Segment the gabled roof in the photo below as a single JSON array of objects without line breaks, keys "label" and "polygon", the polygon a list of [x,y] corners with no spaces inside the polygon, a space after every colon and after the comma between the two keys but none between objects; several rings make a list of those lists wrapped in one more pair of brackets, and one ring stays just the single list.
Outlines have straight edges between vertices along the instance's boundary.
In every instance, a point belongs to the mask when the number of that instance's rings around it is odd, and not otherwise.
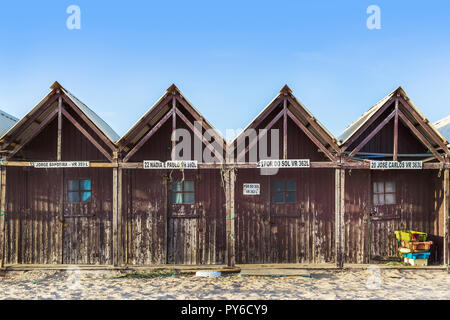
[{"label": "gabled roof", "polygon": [[11,115],[1,110],[0,111],[0,136],[3,136],[18,120],[18,119]]},{"label": "gabled roof", "polygon": [[450,141],[450,116],[447,116],[447,117],[440,120],[435,123],[434,124],[435,128],[448,140],[446,141]]},{"label": "gabled roof", "polygon": [[[166,91],[132,127],[117,141],[117,145],[123,148],[130,144],[130,143],[134,145],[162,118],[172,107],[171,103],[168,99],[174,95],[176,95],[181,99],[185,101],[195,114],[195,119],[202,122],[203,126],[207,129],[212,129],[224,144],[225,142],[222,136],[200,113],[181,93],[179,89],[173,83]],[[138,131],[140,132],[134,132],[145,122],[147,122],[145,126]],[[151,114],[152,116],[148,119]]]},{"label": "gabled roof", "polygon": [[345,143],[351,136],[369,120],[371,116],[383,106],[388,100],[392,98],[399,88],[390,93],[370,108],[362,115],[348,126],[337,138],[341,145]]},{"label": "gabled roof", "polygon": [[337,142],[335,137],[322,125],[302,103],[292,94],[292,91],[286,84],[280,91],[277,96],[275,96],[252,121],[247,125],[245,129],[230,142],[230,145],[233,146],[236,141],[250,128],[252,128],[263,119],[269,115],[272,110],[273,105],[277,100],[282,99],[286,94],[299,107],[306,113],[309,119],[301,119],[300,115],[301,116],[295,108],[295,105],[292,113],[302,122],[307,121],[305,122],[311,121],[317,125],[321,129],[322,133],[320,133],[315,130],[311,130],[311,133],[325,146],[329,145],[326,140],[331,140],[337,147]]},{"label": "gabled roof", "polygon": [[[67,90],[61,86],[57,81],[51,87],[51,92],[46,95],[36,106],[6,132],[1,136],[0,141],[4,141],[4,139],[11,135],[25,123],[30,118],[48,101],[53,98],[59,88],[81,111],[109,140],[113,143],[119,139],[119,135],[103,120],[93,111]],[[49,109],[48,111],[44,112],[27,128],[23,128],[22,131],[16,138],[17,142],[20,142],[27,137],[29,133],[33,131],[39,124],[39,122],[45,119],[51,112]],[[51,104],[56,106],[58,102],[56,100]]]},{"label": "gabled roof", "polygon": [[[446,144],[448,144],[446,139],[429,121],[416,106],[407,95],[402,87],[398,87],[398,88],[390,93],[379,101],[366,112],[359,118],[347,127],[338,137],[339,142],[341,146],[345,144],[368,120],[392,98],[397,94],[403,98],[414,111],[429,128]],[[435,144],[432,137],[420,126],[416,127],[420,132],[430,143]],[[406,115],[411,122],[415,125],[419,124],[412,116],[412,115],[408,113],[404,115]]]}]

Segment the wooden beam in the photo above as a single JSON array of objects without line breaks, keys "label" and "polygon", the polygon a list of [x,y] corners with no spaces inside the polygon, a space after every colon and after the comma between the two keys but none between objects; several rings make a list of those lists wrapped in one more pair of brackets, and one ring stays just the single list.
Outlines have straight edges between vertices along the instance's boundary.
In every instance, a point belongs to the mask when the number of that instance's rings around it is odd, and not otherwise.
[{"label": "wooden beam", "polygon": [[[60,97],[60,94],[53,94],[34,114],[27,118],[27,119],[16,131],[11,134],[11,136],[6,138],[7,142],[4,144],[3,149],[7,148],[23,131],[21,128],[26,128],[36,121],[37,118],[50,108],[53,103]],[[39,124],[39,125],[43,122],[37,124]]]},{"label": "wooden beam", "polygon": [[119,263],[119,241],[118,216],[119,212],[118,207],[118,168],[113,168],[113,180],[112,182],[113,186],[112,190],[113,190],[112,212],[113,216],[112,220],[113,224],[113,265],[118,267]]},{"label": "wooden beam", "polygon": [[138,133],[142,131],[143,128],[149,123],[151,119],[157,115],[161,110],[165,106],[172,101],[172,95],[167,95],[166,97],[162,98],[161,102],[153,107],[147,115],[142,118],[136,126],[135,128],[131,129],[131,131],[124,137],[124,141],[120,143],[119,150],[120,151],[122,151],[128,144]]},{"label": "wooden beam", "polygon": [[283,159],[287,159],[287,99],[284,99],[283,104]]},{"label": "wooden beam", "polygon": [[398,157],[398,99],[396,99],[395,102],[395,109],[394,128],[394,132],[393,151],[393,161],[397,161]]},{"label": "wooden beam", "polygon": [[[280,95],[271,102],[263,111],[248,127],[249,128],[254,128],[256,129],[271,112],[281,103],[283,99],[283,95]],[[232,141],[236,141],[236,146],[234,146],[234,142],[230,147],[230,154],[234,153],[234,152],[237,148],[237,142],[241,136],[245,133],[245,131],[241,133]]]},{"label": "wooden beam", "polygon": [[49,114],[45,120],[41,122],[41,124],[34,129],[31,134],[20,143],[7,157],[7,160],[11,158],[19,151],[31,140],[39,133],[40,133],[47,124],[55,118],[58,111],[56,108],[54,111]]},{"label": "wooden beam", "polygon": [[6,236],[6,221],[8,213],[7,214],[6,199],[6,167],[1,166],[0,171],[1,169],[0,177],[1,181],[0,200],[0,239],[2,239],[2,242],[0,250],[1,257],[0,258],[0,268],[4,268],[6,256],[6,246],[7,248],[6,241],[7,237]]},{"label": "wooden beam", "polygon": [[444,218],[444,264],[450,265],[450,235],[449,237],[450,231],[450,211],[449,213],[450,207],[450,170],[445,168],[444,175],[443,184],[444,198],[443,202]]},{"label": "wooden beam", "polygon": [[433,140],[449,157],[450,155],[450,151],[446,145],[442,140],[436,133],[421,117],[409,104],[402,96],[399,96],[399,101],[408,111],[419,124]]},{"label": "wooden beam", "polygon": [[401,119],[411,130],[424,145],[431,151],[440,162],[446,162],[443,158],[436,150],[420,132],[409,120],[399,109],[398,113]]},{"label": "wooden beam", "polygon": [[323,153],[332,161],[336,162],[336,157],[332,155],[326,147],[312,134],[300,120],[298,120],[296,116],[289,110],[287,110],[287,114],[296,124],[309,138]]},{"label": "wooden beam", "polygon": [[58,100],[58,126],[57,145],[57,161],[61,161],[62,153],[62,97],[59,97]]},{"label": "wooden beam", "polygon": [[300,113],[306,120],[320,135],[336,152],[340,152],[340,149],[336,142],[328,134],[316,121],[316,119],[309,114],[308,113],[304,108],[304,107],[297,102],[293,97],[289,96],[288,97],[288,101],[290,102],[292,106],[296,107],[295,109],[300,112]]},{"label": "wooden beam", "polygon": [[72,107],[72,108],[78,115],[94,132],[113,152],[116,148],[115,145],[111,142],[109,138],[105,136],[105,134],[93,123],[91,119],[84,114],[78,107],[67,95],[63,95],[63,97],[64,101]]},{"label": "wooden beam", "polygon": [[224,162],[223,155],[221,154],[217,154],[216,150],[212,146],[198,130],[186,117],[178,108],[174,108],[176,113],[183,121],[205,145],[208,150],[209,150],[216,155],[219,161],[220,162]]},{"label": "wooden beam", "polygon": [[235,169],[230,169],[225,172],[225,178],[224,176],[225,183],[226,193],[226,234],[227,238],[226,245],[226,262],[228,266],[235,266],[235,248],[236,244],[235,225],[235,218],[236,220],[235,211],[235,202],[234,195],[236,178]]},{"label": "wooden beam", "polygon": [[65,117],[86,137],[109,161],[113,161],[112,160],[111,154],[106,151],[86,130],[67,112],[63,106],[62,108],[62,112]]},{"label": "wooden beam", "polygon": [[355,148],[353,149],[347,157],[347,159],[350,159],[364,146],[384,127],[395,115],[396,114],[396,110],[395,110],[390,113],[388,117],[383,120],[364,140]]},{"label": "wooden beam", "polygon": [[368,120],[355,132],[353,134],[345,143],[341,148],[341,152],[344,152],[347,148],[351,146],[353,142],[357,140],[363,132],[368,129],[368,127],[374,123],[377,118],[383,114],[385,110],[389,107],[394,100],[394,96],[391,97],[391,98],[386,101],[382,107],[371,116],[369,120]]},{"label": "wooden beam", "polygon": [[[252,147],[256,145],[256,144],[267,132],[283,115],[284,114],[283,109],[282,111],[278,113],[278,115],[274,117],[268,125],[264,128],[267,131],[264,131],[260,134],[257,133],[257,138],[252,141],[250,141],[248,146],[243,150],[241,151],[237,157],[236,162],[240,159],[242,158],[242,156],[246,154]],[[237,138],[236,143],[236,148],[239,141]],[[244,142],[245,144],[245,139]]]},{"label": "wooden beam", "polygon": [[172,142],[171,157],[172,160],[176,160],[175,157],[176,156],[175,153],[176,144],[175,137],[176,129],[176,125],[177,117],[176,119],[177,114],[176,109],[177,111],[176,104],[176,100],[175,96],[173,96],[172,101],[172,125],[171,138]]},{"label": "wooden beam", "polygon": [[128,161],[153,135],[171,116],[172,118],[174,111],[173,109],[169,111],[168,111],[164,117],[160,119],[158,123],[134,146],[132,150],[129,151],[127,155],[123,158],[123,162],[128,162]]},{"label": "wooden beam", "polygon": [[335,171],[335,243],[336,265],[339,268],[343,268],[344,262],[344,254],[343,250],[344,246],[344,236],[343,234],[345,206],[345,169],[337,168]]}]

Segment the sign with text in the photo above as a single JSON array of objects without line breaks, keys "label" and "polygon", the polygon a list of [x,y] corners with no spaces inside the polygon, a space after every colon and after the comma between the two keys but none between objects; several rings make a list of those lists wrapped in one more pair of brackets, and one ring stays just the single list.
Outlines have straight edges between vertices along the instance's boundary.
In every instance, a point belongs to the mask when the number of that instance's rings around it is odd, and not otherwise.
[{"label": "sign with text", "polygon": [[244,183],[243,186],[243,195],[260,195],[260,184],[258,183]]},{"label": "sign with text", "polygon": [[143,163],[143,168],[146,169],[198,169],[198,161],[196,160],[187,161],[181,160],[177,160],[173,161],[171,160],[164,162],[163,162],[156,160],[145,160]]},{"label": "sign with text", "polygon": [[421,161],[400,161],[402,162],[396,161],[370,161],[370,169],[375,170],[397,169],[422,169],[423,167],[423,162]]},{"label": "sign with text", "polygon": [[31,165],[35,168],[42,168],[46,169],[53,168],[85,168],[90,166],[90,162],[86,161],[58,161],[56,162],[31,162]]},{"label": "sign with text", "polygon": [[287,160],[274,159],[270,160],[259,160],[257,168],[309,168],[310,166],[310,160],[308,159],[295,159]]}]

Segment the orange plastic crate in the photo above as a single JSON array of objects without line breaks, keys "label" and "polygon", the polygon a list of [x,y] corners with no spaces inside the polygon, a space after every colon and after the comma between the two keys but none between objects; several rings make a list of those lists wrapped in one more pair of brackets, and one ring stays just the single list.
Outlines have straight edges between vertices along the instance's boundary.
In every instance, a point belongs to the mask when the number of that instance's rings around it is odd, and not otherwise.
[{"label": "orange plastic crate", "polygon": [[402,240],[401,242],[401,246],[405,248],[411,249],[412,251],[421,250],[430,250],[430,248],[433,243],[432,241],[422,242],[409,242]]}]

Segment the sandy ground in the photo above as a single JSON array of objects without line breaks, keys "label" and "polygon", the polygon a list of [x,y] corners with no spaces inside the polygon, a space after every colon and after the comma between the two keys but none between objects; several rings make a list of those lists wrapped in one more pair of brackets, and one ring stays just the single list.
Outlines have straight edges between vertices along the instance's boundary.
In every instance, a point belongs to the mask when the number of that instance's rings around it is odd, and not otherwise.
[{"label": "sandy ground", "polygon": [[204,278],[178,275],[141,279],[121,277],[117,273],[93,271],[44,271],[12,272],[0,278],[0,299],[130,299],[269,299],[273,300],[290,299],[445,299],[450,300],[450,275],[445,271],[393,270],[375,270],[360,271],[311,271],[311,278],[299,277],[242,277],[238,275],[226,276],[218,278]]}]

